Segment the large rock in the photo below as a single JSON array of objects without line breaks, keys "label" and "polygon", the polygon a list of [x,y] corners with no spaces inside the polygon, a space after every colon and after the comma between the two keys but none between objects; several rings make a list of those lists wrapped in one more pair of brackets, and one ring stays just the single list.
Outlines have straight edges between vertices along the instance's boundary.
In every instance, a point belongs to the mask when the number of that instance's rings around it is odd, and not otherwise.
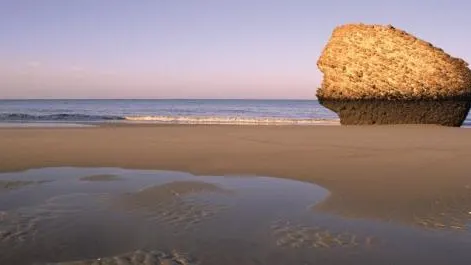
[{"label": "large rock", "polygon": [[379,124],[414,123],[437,124],[452,126],[460,126],[466,117],[471,104],[471,72],[466,62],[461,59],[452,57],[440,49],[403,31],[390,26],[353,24],[337,27],[334,31],[330,40],[324,49],[317,65],[324,75],[323,83],[316,93],[320,103],[339,114],[342,124]]}]

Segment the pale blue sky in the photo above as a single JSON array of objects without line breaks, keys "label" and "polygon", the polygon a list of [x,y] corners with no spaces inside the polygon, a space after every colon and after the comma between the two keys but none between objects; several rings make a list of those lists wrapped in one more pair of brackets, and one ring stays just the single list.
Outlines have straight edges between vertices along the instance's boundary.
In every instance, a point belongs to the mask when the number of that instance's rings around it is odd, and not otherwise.
[{"label": "pale blue sky", "polygon": [[453,55],[471,62],[471,1],[445,1],[371,1],[245,0],[134,0],[0,0],[0,98],[293,98],[312,99],[322,77],[316,66],[316,61],[335,26],[342,24],[359,22],[381,24],[392,24],[432,43]]}]

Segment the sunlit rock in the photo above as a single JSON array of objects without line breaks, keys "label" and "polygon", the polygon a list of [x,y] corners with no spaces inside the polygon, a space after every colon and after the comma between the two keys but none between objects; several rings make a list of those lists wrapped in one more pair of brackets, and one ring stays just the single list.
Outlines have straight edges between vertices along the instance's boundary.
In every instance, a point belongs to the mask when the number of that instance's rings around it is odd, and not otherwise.
[{"label": "sunlit rock", "polygon": [[342,124],[437,124],[451,126],[460,126],[466,117],[470,107],[471,93],[471,72],[466,62],[461,59],[452,57],[440,49],[403,31],[390,26],[355,24],[336,27],[317,64],[324,75],[323,83],[316,93],[321,104],[334,111],[339,115]]}]

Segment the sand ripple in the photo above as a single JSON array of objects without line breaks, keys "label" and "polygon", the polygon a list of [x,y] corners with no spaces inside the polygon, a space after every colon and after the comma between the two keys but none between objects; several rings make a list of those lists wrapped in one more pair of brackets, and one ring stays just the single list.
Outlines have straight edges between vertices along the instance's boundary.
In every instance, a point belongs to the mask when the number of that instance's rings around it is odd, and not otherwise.
[{"label": "sand ripple", "polygon": [[[67,195],[62,195],[50,198],[42,204],[36,207],[20,209],[19,211],[11,212],[0,212],[0,243],[5,243],[12,247],[27,242],[33,242],[37,235],[41,224],[49,224],[53,221],[56,221],[62,219],[65,220],[60,225],[68,225],[68,220],[72,220],[86,209],[78,206],[81,200],[88,198],[88,194],[69,194]],[[59,225],[57,222],[53,225]]]},{"label": "sand ripple", "polygon": [[0,180],[0,192],[14,190],[22,188],[26,186],[34,185],[38,185],[50,181],[27,181],[7,180]]},{"label": "sand ripple", "polygon": [[189,265],[198,264],[185,255],[175,251],[173,251],[170,253],[166,253],[158,251],[145,251],[139,250],[136,251],[117,256],[112,257],[100,258],[91,260],[79,261],[67,262],[53,263],[49,263],[46,265]]},{"label": "sand ripple", "polygon": [[195,181],[180,181],[161,185],[149,187],[135,193],[126,194],[119,200],[120,206],[124,207],[131,212],[142,212],[151,221],[158,222],[180,228],[187,229],[205,220],[212,218],[218,213],[228,208],[228,206],[221,203],[217,204],[203,198],[193,196],[196,195],[228,195],[232,192],[213,184]]},{"label": "sand ripple", "polygon": [[272,226],[273,235],[276,237],[276,244],[281,247],[302,248],[322,248],[327,249],[341,247],[362,247],[371,246],[376,243],[376,239],[372,237],[366,237],[347,232],[339,233],[330,231],[324,228],[315,226],[307,226],[291,224],[290,222],[277,221]]},{"label": "sand ripple", "polygon": [[3,212],[2,214],[2,218],[0,218],[0,243],[6,243],[11,246],[18,244],[34,238],[36,234],[37,230],[37,223],[35,218],[30,218],[29,216],[25,216],[16,214],[12,214]]}]

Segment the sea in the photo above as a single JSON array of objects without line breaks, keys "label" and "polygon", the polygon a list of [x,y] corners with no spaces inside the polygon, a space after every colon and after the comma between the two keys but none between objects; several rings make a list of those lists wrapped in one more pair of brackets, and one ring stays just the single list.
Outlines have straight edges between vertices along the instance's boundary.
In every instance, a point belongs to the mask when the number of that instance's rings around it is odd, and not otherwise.
[{"label": "sea", "polygon": [[[132,123],[177,124],[217,124],[240,125],[340,125],[339,117],[333,112],[324,107],[316,100],[237,100],[229,99],[225,100],[217,99],[123,99],[115,100],[55,99],[53,100],[0,100],[0,126],[91,126],[102,123]],[[471,115],[465,120],[464,127],[469,127],[471,123]]]},{"label": "sea", "polygon": [[315,100],[243,100],[169,99],[133,100],[129,99],[109,100],[0,100],[0,123],[4,125],[23,125],[28,126],[41,125],[62,126],[85,125],[93,125],[99,123],[145,123],[168,124],[220,124],[243,125],[306,125],[329,124],[339,124],[339,118],[335,113],[325,108]]}]

